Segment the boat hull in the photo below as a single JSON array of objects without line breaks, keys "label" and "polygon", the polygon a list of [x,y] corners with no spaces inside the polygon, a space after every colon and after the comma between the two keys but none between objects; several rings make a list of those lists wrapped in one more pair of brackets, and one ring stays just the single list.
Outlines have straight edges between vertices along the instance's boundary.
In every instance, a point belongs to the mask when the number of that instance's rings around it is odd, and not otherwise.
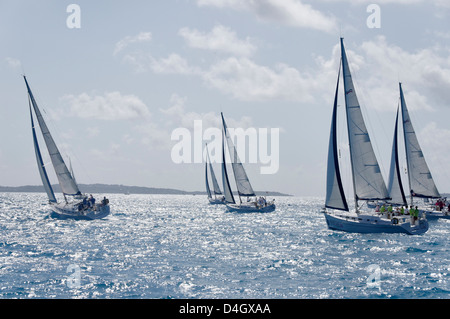
[{"label": "boat hull", "polygon": [[248,213],[266,213],[275,211],[276,207],[274,203],[269,203],[265,206],[258,206],[253,203],[243,203],[241,204],[226,204],[227,209],[231,212]]},{"label": "boat hull", "polygon": [[357,215],[353,216],[349,215],[331,213],[326,211],[322,211],[325,216],[327,224],[329,229],[353,233],[405,233],[409,235],[417,235],[425,233],[428,229],[428,221],[425,219],[420,219],[415,221],[415,225],[411,225],[410,217],[394,217],[391,219],[383,218],[376,215]]},{"label": "boat hull", "polygon": [[214,205],[218,205],[225,204],[225,202],[223,200],[219,199],[209,199],[209,204]]},{"label": "boat hull", "polygon": [[450,212],[446,211],[429,211],[425,210],[424,212],[426,213],[427,219],[433,220],[434,219],[450,219]]},{"label": "boat hull", "polygon": [[110,214],[110,208],[109,204],[105,205],[95,204],[94,209],[90,208],[80,211],[78,209],[78,205],[69,203],[70,204],[63,203],[58,204],[51,205],[52,210],[51,217],[59,219],[89,220],[102,219]]}]

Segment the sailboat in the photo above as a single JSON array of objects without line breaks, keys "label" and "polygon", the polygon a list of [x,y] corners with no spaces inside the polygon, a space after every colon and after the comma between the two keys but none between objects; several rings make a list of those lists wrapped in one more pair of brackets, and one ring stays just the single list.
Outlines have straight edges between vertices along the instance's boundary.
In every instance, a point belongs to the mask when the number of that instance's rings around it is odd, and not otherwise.
[{"label": "sailboat", "polygon": [[[224,204],[225,199],[224,198],[220,189],[210,160],[208,148],[207,143],[206,145],[206,151],[207,157],[205,165],[205,181],[208,198],[209,203],[214,205],[217,204]],[[209,185],[208,170],[208,166],[211,175],[211,179],[213,184],[214,199],[212,196],[212,193]],[[220,198],[216,197],[220,195]]]},{"label": "sailboat", "polygon": [[[49,203],[52,210],[52,216],[56,218],[67,219],[90,220],[103,218],[110,214],[109,200],[107,200],[105,196],[101,203],[95,203],[92,197],[88,199],[87,196],[81,193],[72,173],[68,169],[50,133],[35,99],[25,76],[24,78],[27,89],[33,139],[36,158],[41,179],[49,199]],[[47,174],[40,150],[34,123],[32,109],[33,109],[46,145],[56,174],[65,199],[63,202],[58,203]],[[68,200],[67,196],[72,197],[71,201]]]},{"label": "sailboat", "polygon": [[[440,199],[441,196],[435,184],[419,143],[409,115],[402,87],[402,83],[399,83],[401,109],[402,113],[404,140],[407,164],[407,169],[410,192],[410,205],[413,206],[414,197],[421,198],[426,200],[431,199]],[[425,212],[428,219],[441,218],[445,218],[450,219],[450,215],[448,210],[438,211],[433,208],[429,209],[422,208],[421,211]]]},{"label": "sailboat", "polygon": [[[226,206],[229,211],[245,213],[256,212],[271,212],[275,210],[275,200],[268,202],[264,197],[257,198],[248,178],[245,170],[238,156],[237,151],[229,134],[227,126],[222,112],[221,114],[223,127],[222,134],[222,175],[224,194]],[[227,141],[231,162],[239,197],[239,203],[236,203],[230,185],[227,172],[225,156],[225,140]],[[247,198],[247,201],[242,202],[242,197]],[[256,200],[251,200],[253,196]]]},{"label": "sailboat", "polygon": [[[341,37],[341,62],[338,74],[332,117],[329,142],[327,173],[327,184],[325,206],[322,211],[324,215],[329,229],[357,233],[391,233],[422,234],[428,230],[428,221],[422,217],[412,225],[410,217],[393,217],[387,214],[380,214],[368,209],[364,210],[359,205],[359,201],[385,201],[389,199],[389,194],[382,176],[362,114],[353,83],[343,42]],[[339,162],[337,142],[337,112],[340,74],[341,66],[343,75],[349,145],[355,207],[354,210],[350,211],[343,188],[339,166]]]}]

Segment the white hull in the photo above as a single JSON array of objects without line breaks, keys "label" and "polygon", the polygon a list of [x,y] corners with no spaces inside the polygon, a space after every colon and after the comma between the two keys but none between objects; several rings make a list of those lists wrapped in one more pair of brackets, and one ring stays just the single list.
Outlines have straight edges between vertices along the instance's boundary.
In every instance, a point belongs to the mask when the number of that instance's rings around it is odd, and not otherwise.
[{"label": "white hull", "polygon": [[367,201],[366,203],[368,208],[372,208],[372,209],[376,208],[377,205],[380,206],[383,204],[384,204],[384,202],[372,201]]},{"label": "white hull", "polygon": [[412,225],[412,218],[409,216],[393,216],[391,219],[379,214],[374,215],[359,213],[361,214],[351,213],[337,213],[323,210],[326,220],[329,229],[355,233],[405,233],[411,235],[416,235],[425,233],[428,229],[428,221],[424,218],[417,219]]},{"label": "white hull", "polygon": [[60,219],[90,220],[99,219],[106,217],[110,214],[110,208],[109,204],[105,205],[99,204],[95,204],[93,208],[88,208],[80,211],[78,208],[78,203],[59,203],[51,205],[52,211],[52,217]]},{"label": "white hull", "polygon": [[430,210],[425,210],[427,209],[421,211],[425,212],[428,219],[450,219],[450,212],[447,210],[442,211]]},{"label": "white hull", "polygon": [[272,212],[274,211],[276,207],[274,202],[270,202],[266,204],[268,205],[262,206],[258,205],[254,202],[245,202],[247,203],[235,204],[226,204],[227,209],[232,212],[249,213],[257,212],[261,213]]},{"label": "white hull", "polygon": [[225,204],[224,200],[218,199],[216,199],[208,198],[209,202],[209,204],[214,205]]}]

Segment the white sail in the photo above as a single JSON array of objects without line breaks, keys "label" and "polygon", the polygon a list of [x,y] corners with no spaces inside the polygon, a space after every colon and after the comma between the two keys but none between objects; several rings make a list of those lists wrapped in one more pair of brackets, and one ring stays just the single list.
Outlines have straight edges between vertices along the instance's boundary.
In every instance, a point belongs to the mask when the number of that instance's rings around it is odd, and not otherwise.
[{"label": "white sail", "polygon": [[407,203],[403,188],[402,183],[399,165],[398,150],[398,118],[399,112],[397,109],[397,117],[396,115],[394,134],[392,150],[390,171],[389,175],[388,188],[388,193],[391,198],[390,202],[394,204],[407,205]]},{"label": "white sail", "polygon": [[404,136],[409,180],[410,192],[413,197],[435,198],[441,197],[435,184],[427,164],[413,127],[406,104],[401,83],[399,83],[400,93],[400,98],[402,114]]},{"label": "white sail", "polygon": [[74,173],[70,158],[69,159],[69,165],[70,173],[74,182],[75,182],[76,185],[77,183]]},{"label": "white sail", "polygon": [[327,173],[327,181],[326,196],[325,207],[340,210],[349,211],[342,184],[338,158],[337,137],[337,106],[339,87],[340,67],[339,69],[338,78],[336,88],[333,110],[332,120],[330,132],[328,156]]},{"label": "white sail", "polygon": [[234,204],[235,202],[234,196],[233,196],[228,177],[225,158],[225,133],[223,129],[222,131],[222,176],[223,186],[224,192],[225,202],[228,203]]},{"label": "white sail", "polygon": [[77,195],[81,194],[77,185],[73,179],[53,139],[51,135],[40,111],[35,100],[25,76],[24,77],[30,99],[38,121],[43,136],[55,171],[60,185],[62,190],[64,194],[69,195]]},{"label": "white sail", "polygon": [[356,202],[359,200],[365,200],[388,199],[388,192],[379,167],[362,114],[353,83],[342,38],[341,39],[341,48],[345,96],[349,140],[355,198]]},{"label": "white sail", "polygon": [[212,183],[213,181],[213,186],[214,194],[217,195],[222,195],[222,193],[218,184],[213,168],[211,163],[209,163],[211,175]]},{"label": "white sail", "polygon": [[250,183],[244,168],[238,156],[237,151],[234,145],[230,136],[222,113],[221,113],[223,125],[223,129],[226,137],[230,155],[233,172],[235,177],[236,185],[238,192],[240,196],[245,196],[249,197],[252,196],[256,196]]},{"label": "white sail", "polygon": [[54,203],[58,202],[57,201],[55,197],[54,192],[48,177],[42,158],[37,138],[32,112],[30,100],[29,98],[29,106],[31,122],[32,130],[33,140],[35,151],[36,158],[41,179],[43,183],[44,188],[48,196],[50,202]]},{"label": "white sail", "polygon": [[213,186],[213,190],[215,195],[222,195],[222,193],[218,184],[213,168],[212,164],[210,160],[208,148],[207,143],[206,146],[206,154],[207,156],[205,166],[206,185],[207,189],[208,197],[211,198],[211,191],[209,187],[208,174],[208,167],[209,165],[209,170],[211,174],[211,178]]},{"label": "white sail", "polygon": [[211,191],[209,186],[208,175],[208,164],[206,161],[205,166],[205,184],[208,198],[212,198]]}]

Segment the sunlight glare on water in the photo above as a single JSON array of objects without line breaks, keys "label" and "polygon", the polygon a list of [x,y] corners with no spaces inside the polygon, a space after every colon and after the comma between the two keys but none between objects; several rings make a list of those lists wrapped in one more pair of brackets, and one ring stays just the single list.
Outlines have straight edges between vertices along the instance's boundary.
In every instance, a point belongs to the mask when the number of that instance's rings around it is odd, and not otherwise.
[{"label": "sunlight glare on water", "polygon": [[[410,236],[403,234],[352,234],[329,230],[320,209],[324,201],[320,198],[276,197],[277,208],[275,212],[262,214],[253,213],[243,214],[226,212],[224,206],[207,204],[206,196],[146,195],[109,195],[112,214],[105,219],[90,221],[57,220],[49,217],[45,194],[17,193],[1,193],[0,201],[0,298],[254,298],[450,298],[450,261],[448,231],[450,220],[430,221],[430,230],[422,236]],[[368,270],[370,265],[376,265],[380,271],[377,288],[368,284],[372,273]],[[72,265],[79,268],[79,283],[74,286],[68,284],[74,274],[67,268]]]}]

